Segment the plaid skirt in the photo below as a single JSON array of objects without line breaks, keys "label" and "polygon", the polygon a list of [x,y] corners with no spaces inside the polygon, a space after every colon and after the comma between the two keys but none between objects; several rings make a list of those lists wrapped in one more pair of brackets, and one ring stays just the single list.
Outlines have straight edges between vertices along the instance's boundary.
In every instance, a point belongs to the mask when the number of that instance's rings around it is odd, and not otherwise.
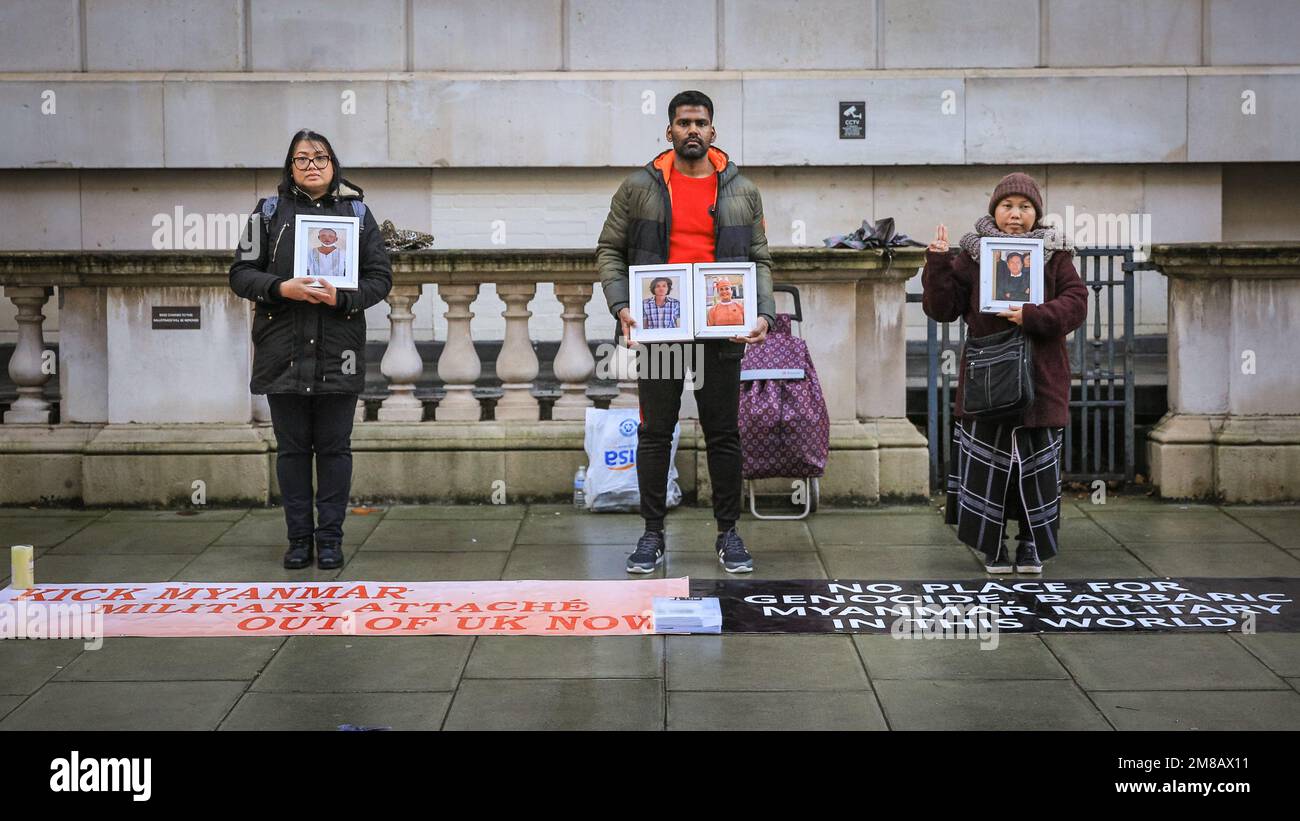
[{"label": "plaid skirt", "polygon": [[[1017,511],[1016,501],[1022,501],[1033,542],[1041,559],[1058,554],[1061,487],[1060,451],[1063,439],[1063,428],[1013,426],[989,421],[959,418],[955,426],[956,447],[947,482],[946,523],[957,525],[957,535],[961,541],[991,557],[998,554],[1004,539],[1008,501],[1012,512]],[[1009,487],[1013,461],[1019,465],[1019,489]],[[1020,500],[1008,499],[1008,493],[1021,493]]]}]

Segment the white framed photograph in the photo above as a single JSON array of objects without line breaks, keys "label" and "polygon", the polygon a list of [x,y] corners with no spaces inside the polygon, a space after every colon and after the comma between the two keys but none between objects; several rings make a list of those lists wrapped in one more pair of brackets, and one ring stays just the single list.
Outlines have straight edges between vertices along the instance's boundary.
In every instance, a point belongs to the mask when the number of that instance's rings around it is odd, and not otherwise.
[{"label": "white framed photograph", "polygon": [[685,264],[642,265],[629,267],[630,309],[637,326],[632,329],[631,338],[633,342],[655,342],[688,341],[694,338],[693,327],[692,265]]},{"label": "white framed photograph", "polygon": [[1044,273],[1044,256],[1043,239],[1029,239],[982,237],[980,244],[980,312],[995,314],[1026,303],[1041,304],[1044,299],[1043,279]]},{"label": "white framed photograph", "polygon": [[354,290],[358,288],[359,271],[358,256],[360,221],[355,217],[297,215],[295,229],[295,244],[294,277],[329,281],[339,290]]},{"label": "white framed photograph", "polygon": [[696,338],[726,338],[749,335],[757,321],[757,300],[756,267],[753,262],[745,263],[695,263],[694,268],[695,332]]}]

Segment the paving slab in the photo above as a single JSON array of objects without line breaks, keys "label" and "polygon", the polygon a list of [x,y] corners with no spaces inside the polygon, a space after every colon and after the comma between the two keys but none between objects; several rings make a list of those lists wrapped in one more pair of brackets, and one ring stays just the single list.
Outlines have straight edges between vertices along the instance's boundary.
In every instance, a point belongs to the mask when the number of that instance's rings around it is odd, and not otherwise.
[{"label": "paving slab", "polygon": [[51,552],[36,558],[35,577],[37,583],[70,584],[75,583],[167,582],[194,559],[194,554],[115,554],[57,555]]},{"label": "paving slab", "polygon": [[953,639],[899,639],[889,635],[860,635],[852,636],[863,658],[872,681],[887,679],[1009,679],[1013,680],[1068,679],[1070,675],[1036,635],[998,634],[996,645],[973,638]]},{"label": "paving slab", "polygon": [[345,565],[338,578],[342,580],[407,581],[499,580],[506,563],[507,554],[498,552],[474,552],[448,553],[397,551],[363,551]]},{"label": "paving slab", "polygon": [[25,696],[9,695],[0,695],[0,719],[2,719],[16,708],[25,700]]},{"label": "paving slab", "polygon": [[876,682],[876,691],[891,729],[899,730],[1107,730],[1110,726],[1083,692],[1071,681],[989,681],[883,680]]},{"label": "paving slab", "polygon": [[1246,730],[1300,730],[1300,692],[1286,691],[1173,691],[1107,692],[1093,694],[1094,701],[1118,730]]},{"label": "paving slab", "polygon": [[117,636],[105,638],[101,649],[84,652],[56,675],[54,681],[173,681],[226,680],[251,681],[286,641],[284,637],[250,637],[154,638]]},{"label": "paving slab", "polygon": [[383,519],[390,520],[518,520],[523,518],[529,509],[526,505],[396,505],[389,507]]},{"label": "paving slab", "polygon": [[34,692],[68,665],[84,651],[85,642],[72,639],[42,640],[12,639],[0,641],[0,694],[24,696]]},{"label": "paving slab", "polygon": [[373,692],[359,693],[276,693],[250,692],[243,696],[220,727],[221,730],[253,730],[274,731],[295,730],[338,731],[341,725],[385,727],[395,731],[408,730],[440,730],[453,694],[436,692],[404,693]]},{"label": "paving slab", "polygon": [[1083,516],[1073,518],[1063,518],[1059,526],[1058,537],[1062,551],[1097,549],[1108,550],[1119,549],[1123,546],[1094,520]]},{"label": "paving slab", "polygon": [[984,577],[983,567],[971,551],[963,546],[942,547],[882,546],[822,546],[819,550],[830,578],[847,579],[979,579]]},{"label": "paving slab", "polygon": [[20,515],[0,515],[0,545],[7,546],[19,544],[31,544],[39,548],[48,548],[59,544],[96,521],[100,517],[79,516]]},{"label": "paving slab", "polygon": [[1092,517],[1106,532],[1123,544],[1143,542],[1212,543],[1264,541],[1262,537],[1232,518],[1216,510],[1150,510],[1142,512],[1096,512]]},{"label": "paving slab", "polygon": [[[329,581],[337,578],[343,569],[320,569],[314,565],[299,569],[284,569],[283,564],[284,545],[265,545],[261,546],[212,546],[197,556],[174,577],[176,581],[244,582],[268,581],[289,582]],[[359,545],[344,545],[345,562],[356,557]]]},{"label": "paving slab", "polygon": [[202,521],[184,522],[139,520],[141,521],[93,522],[50,550],[54,555],[119,554],[129,555],[199,553],[233,526],[231,521]]},{"label": "paving slab", "polygon": [[736,690],[759,691],[787,690],[806,691],[837,690],[869,690],[871,686],[851,638],[837,635],[700,635],[696,636],[666,636],[667,686],[669,690],[714,691]]},{"label": "paving slab", "polygon": [[[748,521],[739,523],[737,529],[751,553],[813,551],[815,546],[807,525],[803,521],[781,522]],[[714,552],[718,534],[716,522],[712,519],[683,519],[667,519],[665,531],[668,552]]]},{"label": "paving slab", "polygon": [[1286,549],[1300,549],[1300,508],[1294,507],[1287,509],[1265,509],[1230,507],[1224,507],[1224,512],[1272,543]]},{"label": "paving slab", "polygon": [[667,730],[698,730],[730,731],[735,730],[875,731],[888,729],[874,694],[865,692],[669,692]]},{"label": "paving slab", "polygon": [[477,639],[464,674],[464,678],[555,679],[580,678],[654,678],[663,676],[663,638],[655,636],[612,636],[606,637],[552,636],[482,636]]},{"label": "paving slab", "polygon": [[941,515],[923,516],[894,513],[871,513],[860,516],[832,517],[811,517],[809,527],[818,545],[891,545],[960,545],[952,527],[944,523]]},{"label": "paving slab", "polygon": [[47,508],[22,506],[0,506],[0,518],[76,518],[90,520],[101,518],[111,511],[106,508],[80,508],[51,507]]},{"label": "paving slab", "polygon": [[514,542],[520,546],[538,544],[622,544],[633,547],[644,531],[644,521],[636,514],[595,514],[570,509],[539,513],[531,510],[523,520]]},{"label": "paving slab", "polygon": [[1300,633],[1257,633],[1252,635],[1233,634],[1233,638],[1277,674],[1286,677],[1300,677]]},{"label": "paving slab", "polygon": [[535,680],[469,679],[463,682],[456,694],[444,726],[448,730],[661,730],[664,726],[664,706],[662,684],[659,679],[591,679]]},{"label": "paving slab", "polygon": [[0,722],[0,731],[13,730],[214,730],[243,693],[246,682],[212,681],[197,682],[177,681],[173,682],[53,682],[43,687]]},{"label": "paving slab", "polygon": [[202,522],[235,522],[244,518],[249,512],[249,508],[188,508],[177,510],[152,510],[120,509],[107,511],[100,521],[104,523],[139,522],[179,522],[183,523]]},{"label": "paving slab", "polygon": [[732,578],[783,579],[816,579],[829,578],[816,553],[810,552],[789,552],[783,553],[751,551],[754,567],[752,572],[745,574],[732,574],[725,571],[715,553],[689,552],[669,553],[666,557],[666,576],[670,578],[686,577],[709,579]]},{"label": "paving slab", "polygon": [[252,691],[325,692],[366,692],[452,691],[459,680],[474,638],[458,636],[293,636],[276,654],[252,686]]},{"label": "paving slab", "polygon": [[1300,561],[1286,551],[1267,542],[1231,543],[1152,543],[1130,542],[1126,548],[1160,575],[1173,576],[1230,577],[1265,577],[1269,576],[1300,577]]},{"label": "paving slab", "polygon": [[659,567],[653,574],[633,575],[626,573],[626,559],[633,549],[623,544],[567,544],[563,545],[533,545],[517,548],[509,557],[500,578],[513,580],[528,579],[599,579],[664,578],[664,567]]},{"label": "paving slab", "polygon": [[363,550],[404,551],[510,551],[520,523],[512,520],[388,520],[379,524],[365,541]]},{"label": "paving slab", "polygon": [[[1045,562],[1041,577],[1048,579],[1147,578],[1158,575],[1127,550],[1112,550],[1090,549],[1072,550],[1066,545],[1060,554]],[[1017,574],[1015,578],[1023,577]]]},{"label": "paving slab", "polygon": [[[233,545],[237,546],[266,545],[280,546],[281,550],[287,548],[287,528],[283,511],[278,509],[254,509],[243,518],[235,523],[214,542],[212,546]],[[365,541],[374,529],[385,517],[382,511],[364,516],[348,514],[343,524],[344,536],[344,545],[359,545]]]},{"label": "paving slab", "polygon": [[1286,683],[1226,634],[1052,634],[1043,636],[1044,641],[1082,687],[1088,691],[1282,689]]}]

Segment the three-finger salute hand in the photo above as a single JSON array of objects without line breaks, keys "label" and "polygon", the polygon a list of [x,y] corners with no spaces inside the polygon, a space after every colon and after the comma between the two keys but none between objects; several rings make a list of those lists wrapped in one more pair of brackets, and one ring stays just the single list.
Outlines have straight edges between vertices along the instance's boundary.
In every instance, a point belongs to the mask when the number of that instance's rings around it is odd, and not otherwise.
[{"label": "three-finger salute hand", "polygon": [[934,240],[928,245],[927,250],[945,254],[949,250],[948,233],[945,225],[939,224],[936,228],[936,232]]}]

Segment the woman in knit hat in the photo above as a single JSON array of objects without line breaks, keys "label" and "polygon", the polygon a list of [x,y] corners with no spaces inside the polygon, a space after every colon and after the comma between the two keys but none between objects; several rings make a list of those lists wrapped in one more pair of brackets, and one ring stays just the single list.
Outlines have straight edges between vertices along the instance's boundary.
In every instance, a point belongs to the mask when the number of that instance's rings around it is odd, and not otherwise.
[{"label": "woman in knit hat", "polygon": [[[1014,417],[994,420],[962,417],[965,362],[961,367],[955,401],[957,447],[947,484],[946,522],[957,525],[958,538],[983,554],[988,573],[1041,573],[1042,562],[1059,552],[1060,452],[1064,426],[1070,423],[1069,405],[1071,377],[1065,338],[1086,320],[1087,291],[1074,267],[1067,241],[1056,229],[1041,227],[1042,199],[1037,183],[1025,173],[1012,173],[1000,180],[988,204],[988,214],[977,219],[974,232],[963,235],[957,249],[949,249],[947,228],[941,224],[927,250],[922,278],[924,314],[939,322],[966,320],[968,336],[981,337],[1020,325],[1033,353],[1034,402]],[[995,315],[979,312],[980,238],[1041,238],[1044,242],[1043,303],[1027,303]],[[1006,522],[1011,517],[1018,521],[1018,546],[1013,560],[1005,541]]]}]

